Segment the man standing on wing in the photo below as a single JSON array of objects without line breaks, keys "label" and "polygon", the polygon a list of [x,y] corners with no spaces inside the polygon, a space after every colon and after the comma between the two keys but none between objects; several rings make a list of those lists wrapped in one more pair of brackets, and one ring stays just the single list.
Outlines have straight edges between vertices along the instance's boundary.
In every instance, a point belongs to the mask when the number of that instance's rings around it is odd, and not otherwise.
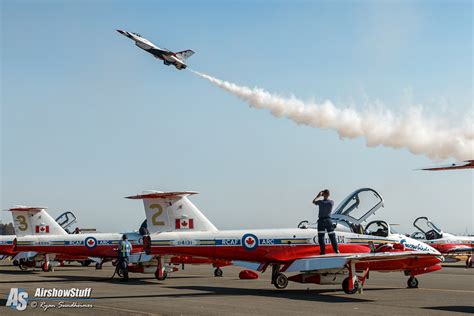
[{"label": "man standing on wing", "polygon": [[[335,202],[329,199],[330,193],[328,189],[318,192],[318,195],[313,199],[313,204],[319,206],[318,223],[317,227],[318,229],[318,242],[320,246],[320,254],[325,255],[325,233],[327,230],[332,246],[335,253],[339,253],[338,248],[336,237],[332,221],[330,216]],[[324,199],[319,199],[322,197]]]}]

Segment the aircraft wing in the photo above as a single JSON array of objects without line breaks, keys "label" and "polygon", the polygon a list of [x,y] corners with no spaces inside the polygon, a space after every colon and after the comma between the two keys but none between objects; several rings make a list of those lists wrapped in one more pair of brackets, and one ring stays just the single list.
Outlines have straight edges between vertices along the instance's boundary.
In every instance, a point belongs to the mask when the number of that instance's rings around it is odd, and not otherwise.
[{"label": "aircraft wing", "polygon": [[470,247],[465,245],[457,245],[448,244],[444,245],[441,245],[437,246],[438,250],[439,251],[443,254],[450,254],[461,253],[472,252],[474,251],[474,247]]},{"label": "aircraft wing", "polygon": [[15,255],[13,259],[15,260],[28,259],[36,257],[38,254],[38,252],[29,251],[27,252],[21,252]]},{"label": "aircraft wing", "polygon": [[156,55],[173,55],[173,52],[170,51],[166,49],[154,48],[150,48],[148,51],[153,54]]},{"label": "aircraft wing", "polygon": [[443,170],[460,169],[470,169],[474,168],[474,160],[467,160],[467,161],[449,164],[447,165],[434,166],[434,167],[421,168],[420,170],[437,171]]},{"label": "aircraft wing", "polygon": [[153,255],[149,255],[143,252],[138,252],[140,253],[134,253],[129,256],[129,262],[132,263],[142,263],[149,262],[155,258],[155,256]]},{"label": "aircraft wing", "polygon": [[[312,271],[321,270],[344,269],[349,261],[355,262],[380,262],[405,259],[408,258],[429,257],[435,256],[437,255],[419,251],[400,251],[398,252],[361,253],[322,255],[297,259],[292,262],[282,269],[282,272],[291,272]],[[260,272],[266,268],[267,264],[258,262],[242,261],[232,261],[233,265],[242,267]]]},{"label": "aircraft wing", "polygon": [[316,270],[341,269],[345,268],[347,263],[350,261],[355,263],[360,262],[382,262],[405,259],[408,258],[431,257],[436,255],[418,251],[402,251],[398,252],[390,252],[368,253],[346,254],[340,254],[319,256],[297,259],[290,264],[284,271],[287,272],[315,271]]}]

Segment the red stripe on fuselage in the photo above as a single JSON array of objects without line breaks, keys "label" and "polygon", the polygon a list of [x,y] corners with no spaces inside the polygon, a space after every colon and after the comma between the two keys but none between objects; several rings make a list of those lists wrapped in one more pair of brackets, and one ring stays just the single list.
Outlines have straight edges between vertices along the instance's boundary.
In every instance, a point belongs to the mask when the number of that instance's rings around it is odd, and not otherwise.
[{"label": "red stripe on fuselage", "polygon": [[[151,246],[151,253],[163,255],[167,254],[195,256],[229,260],[238,260],[260,262],[286,262],[301,258],[319,255],[320,251],[319,245],[276,245],[272,246],[259,246],[253,250],[248,250],[240,246]],[[343,253],[366,253],[370,252],[370,248],[365,245],[339,244],[339,250]],[[331,245],[326,245],[326,253],[334,253]]]}]

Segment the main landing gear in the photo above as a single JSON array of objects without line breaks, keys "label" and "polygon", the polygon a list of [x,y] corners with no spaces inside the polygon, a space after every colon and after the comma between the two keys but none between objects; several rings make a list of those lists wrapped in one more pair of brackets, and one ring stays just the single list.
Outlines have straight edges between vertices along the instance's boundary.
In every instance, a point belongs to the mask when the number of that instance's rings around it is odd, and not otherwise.
[{"label": "main landing gear", "polygon": [[214,271],[214,276],[217,277],[221,277],[223,276],[223,272],[221,268],[217,267]]},{"label": "main landing gear", "polygon": [[351,261],[347,264],[347,267],[349,271],[349,276],[343,280],[342,284],[342,288],[345,293],[348,294],[354,294],[357,292],[362,293],[363,287],[365,283],[366,279],[368,279],[369,275],[369,269],[367,268],[363,271],[363,275],[359,277],[356,273],[355,267],[355,263]]},{"label": "main landing gear", "polygon": [[49,261],[45,261],[42,265],[42,268],[43,272],[49,272],[53,271],[53,269],[51,263]]},{"label": "main landing gear", "polygon": [[283,289],[287,287],[288,283],[289,282],[287,276],[282,273],[280,273],[280,266],[279,264],[276,264],[272,265],[272,281],[271,283],[278,289]]},{"label": "main landing gear", "polygon": [[53,271],[53,269],[52,265],[50,261],[50,258],[48,254],[46,254],[44,260],[43,264],[42,265],[42,270],[45,272],[49,272]]},{"label": "main landing gear", "polygon": [[469,256],[468,257],[466,260],[466,268],[472,268],[473,266],[472,258],[473,257]]},{"label": "main landing gear", "polygon": [[408,288],[418,288],[418,285],[419,283],[416,277],[412,276],[407,280],[407,284]]},{"label": "main landing gear", "polygon": [[358,281],[357,280],[353,282],[353,288],[351,289],[349,288],[349,284],[350,278],[348,277],[343,280],[342,285],[343,291],[347,294],[355,294],[359,289],[361,287]]},{"label": "main landing gear", "polygon": [[160,281],[162,281],[166,279],[168,275],[168,273],[164,268],[163,259],[160,257],[158,257],[157,260],[157,268],[155,272],[155,278]]}]

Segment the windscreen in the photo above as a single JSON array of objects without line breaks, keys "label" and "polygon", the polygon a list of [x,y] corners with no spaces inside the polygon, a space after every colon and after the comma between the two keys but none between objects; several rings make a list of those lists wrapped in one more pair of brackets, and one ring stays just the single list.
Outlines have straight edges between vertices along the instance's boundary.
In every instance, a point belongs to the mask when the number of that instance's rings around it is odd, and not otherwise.
[{"label": "windscreen", "polygon": [[350,216],[354,218],[359,220],[372,210],[375,207],[382,202],[381,198],[375,192],[371,190],[362,190],[357,192],[350,198],[343,202],[342,209],[338,210],[339,214]]}]

